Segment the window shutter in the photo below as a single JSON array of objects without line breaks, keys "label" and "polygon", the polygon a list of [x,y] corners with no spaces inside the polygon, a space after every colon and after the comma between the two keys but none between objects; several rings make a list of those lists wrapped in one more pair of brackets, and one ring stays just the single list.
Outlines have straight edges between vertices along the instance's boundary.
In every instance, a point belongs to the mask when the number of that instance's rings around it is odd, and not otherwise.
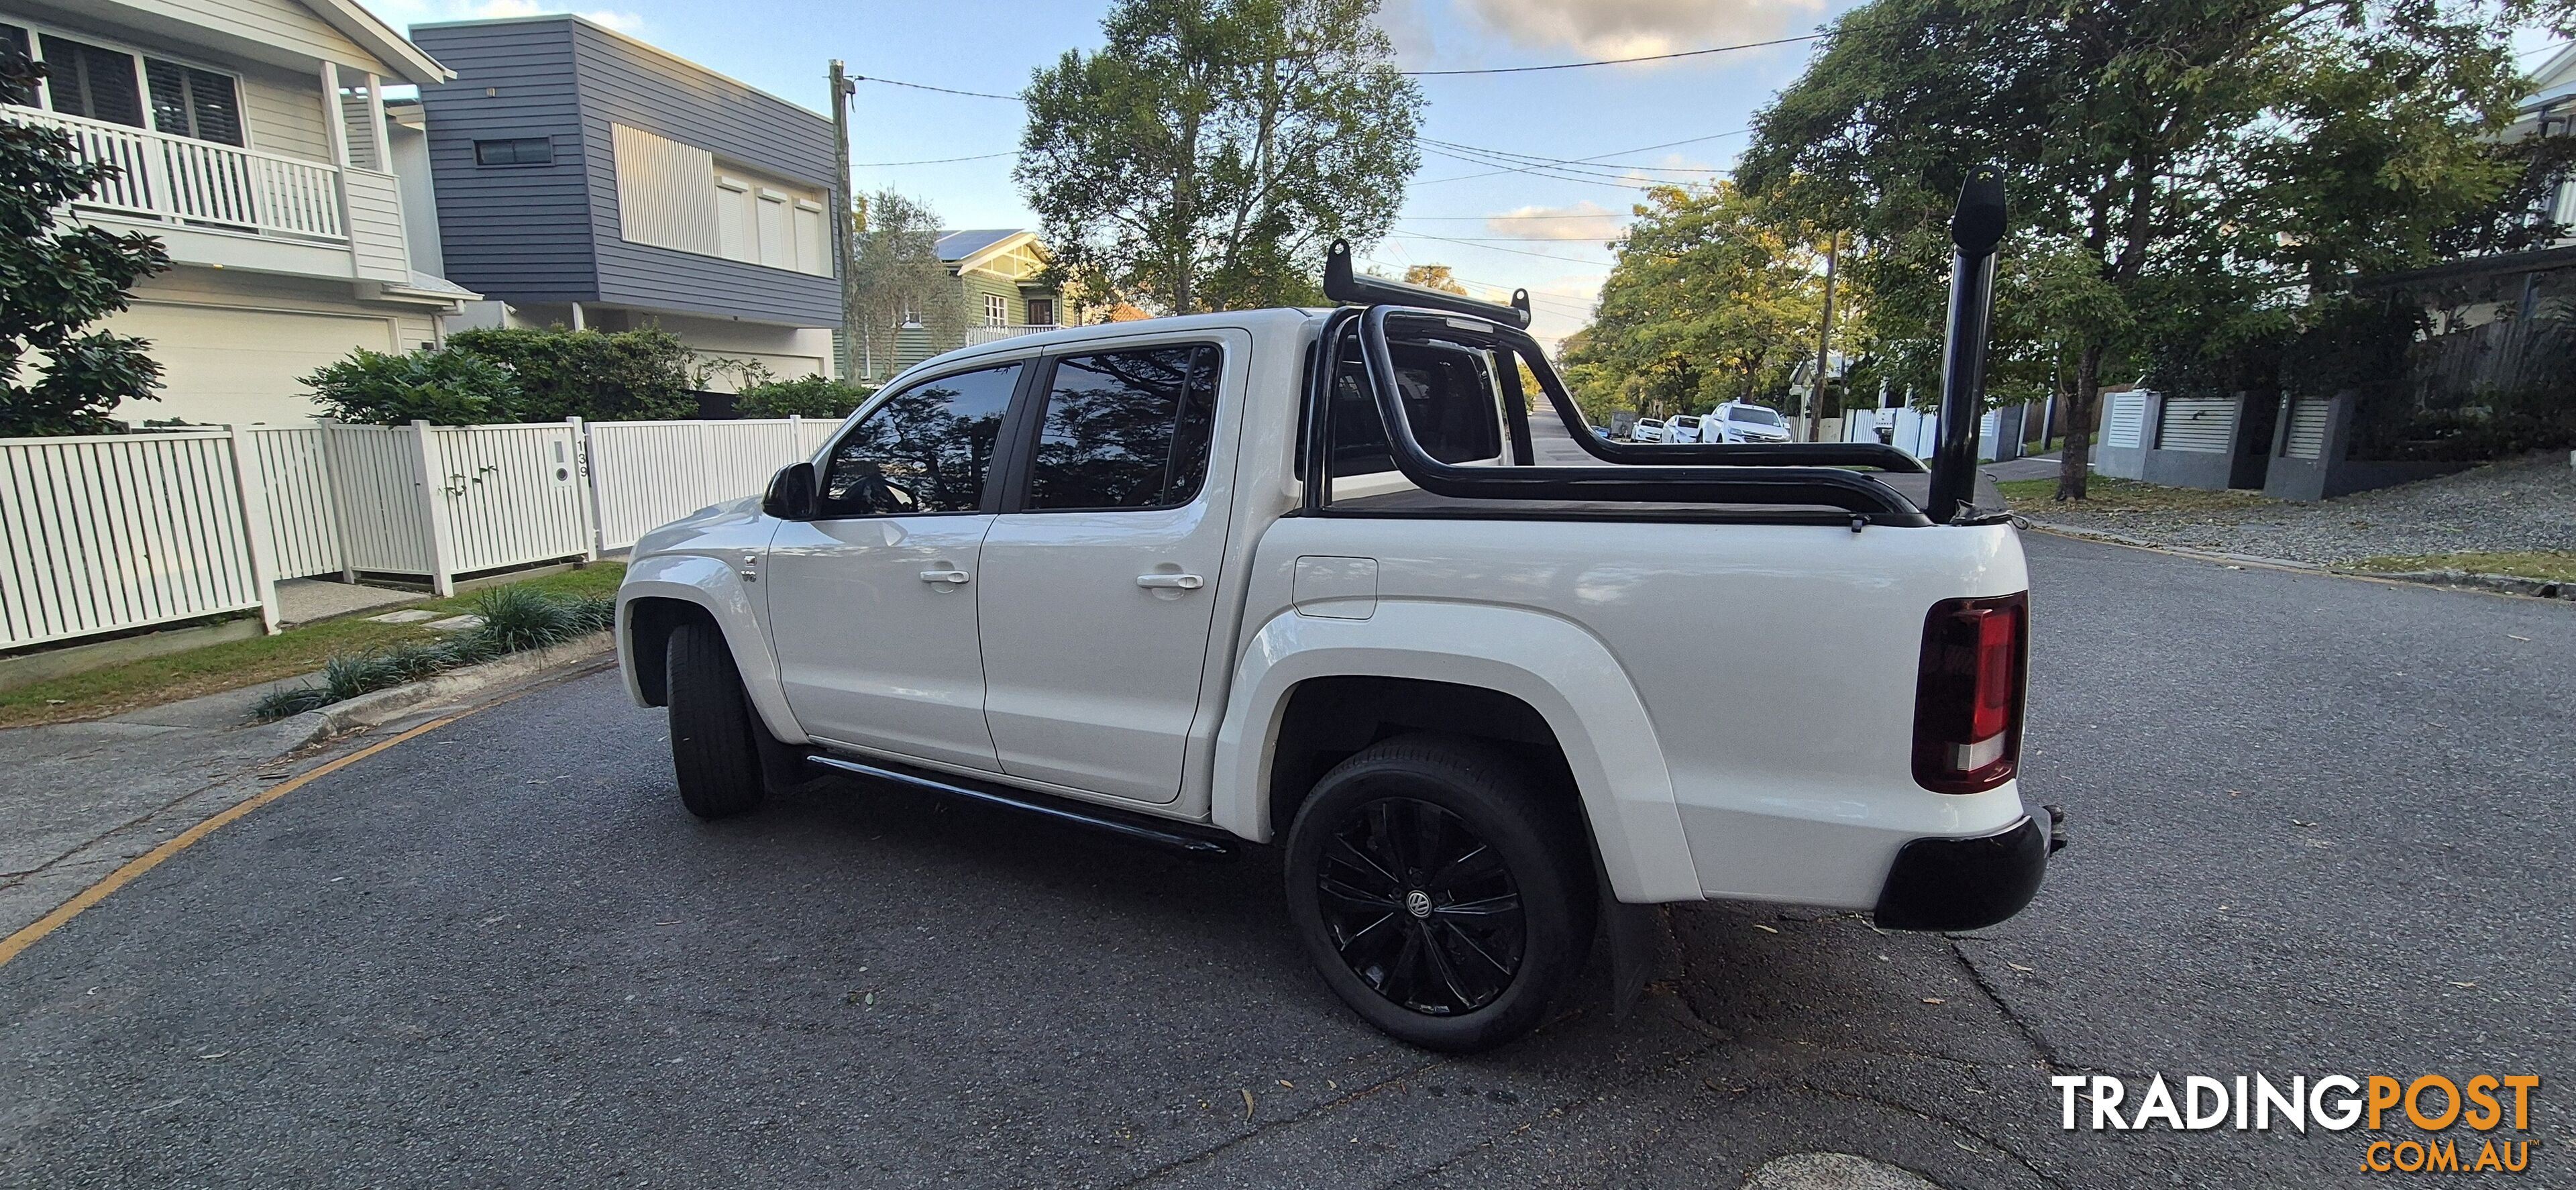
[{"label": "window shutter", "polygon": [[48,89],[55,111],[137,127],[144,127],[140,90],[132,56],[47,33],[41,39],[48,75]]},{"label": "window shutter", "polygon": [[[33,58],[27,30],[18,26],[0,23],[0,58],[14,57],[20,59]],[[0,103],[33,106],[35,99],[32,89],[0,81]]]},{"label": "window shutter", "polygon": [[231,76],[147,57],[144,67],[150,91],[154,127],[162,132],[238,146],[243,143],[239,103]]}]

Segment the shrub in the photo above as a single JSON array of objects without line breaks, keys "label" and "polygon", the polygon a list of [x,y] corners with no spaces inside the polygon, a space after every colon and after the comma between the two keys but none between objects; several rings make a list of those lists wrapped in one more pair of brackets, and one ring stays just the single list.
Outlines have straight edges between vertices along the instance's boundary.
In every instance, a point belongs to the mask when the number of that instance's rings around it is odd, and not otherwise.
[{"label": "shrub", "polygon": [[843,381],[817,375],[782,381],[772,381],[745,386],[737,395],[735,408],[738,415],[747,418],[780,418],[792,416],[839,420],[857,407],[876,391]]},{"label": "shrub", "polygon": [[615,600],[606,596],[561,597],[518,586],[504,586],[477,595],[471,606],[484,622],[476,628],[443,639],[405,642],[329,658],[315,683],[273,690],[254,703],[253,714],[263,721],[283,718],[464,666],[496,659],[509,653],[554,645],[612,626]]},{"label": "shrub", "polygon": [[462,330],[448,337],[448,347],[503,365],[516,377],[524,397],[512,411],[515,421],[553,421],[571,417],[607,421],[696,417],[696,399],[689,393],[694,355],[676,336],[658,329],[616,332],[513,329]]},{"label": "shrub", "polygon": [[522,399],[521,387],[508,369],[480,356],[454,349],[426,349],[401,356],[359,348],[348,357],[300,378],[333,417],[346,422],[391,425],[422,419],[445,426],[511,421],[517,417]]},{"label": "shrub", "polygon": [[473,599],[474,612],[484,619],[475,634],[503,653],[551,646],[608,627],[614,616],[614,601],[605,597],[562,598],[515,585],[488,590]]}]

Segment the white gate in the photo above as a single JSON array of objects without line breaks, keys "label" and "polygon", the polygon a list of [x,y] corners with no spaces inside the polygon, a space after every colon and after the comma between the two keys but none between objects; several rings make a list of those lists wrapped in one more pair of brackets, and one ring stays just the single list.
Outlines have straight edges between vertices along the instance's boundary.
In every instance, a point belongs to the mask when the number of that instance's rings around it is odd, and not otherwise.
[{"label": "white gate", "polygon": [[324,433],[319,426],[280,426],[256,425],[243,431],[255,484],[252,494],[264,508],[269,549],[279,578],[296,578],[339,573],[345,570],[336,502],[333,496]]},{"label": "white gate", "polygon": [[343,566],[348,571],[411,575],[433,575],[432,529],[424,494],[427,485],[415,428],[325,423],[321,428],[341,537]]},{"label": "white gate", "polygon": [[552,560],[588,556],[594,547],[579,470],[579,424],[564,423],[447,428],[413,427],[422,438],[434,495],[432,533],[442,587],[457,576]]}]

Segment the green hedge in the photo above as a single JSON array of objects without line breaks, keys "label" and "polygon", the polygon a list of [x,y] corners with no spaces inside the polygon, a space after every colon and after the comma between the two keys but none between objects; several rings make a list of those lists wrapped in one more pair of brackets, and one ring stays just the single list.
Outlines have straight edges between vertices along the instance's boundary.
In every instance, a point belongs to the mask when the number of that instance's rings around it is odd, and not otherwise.
[{"label": "green hedge", "polygon": [[446,425],[541,422],[575,417],[605,421],[692,418],[699,412],[689,381],[694,355],[676,336],[657,329],[618,332],[501,329],[457,331],[443,346],[396,356],[362,349],[301,379],[334,418],[354,423],[401,424],[418,419]]}]

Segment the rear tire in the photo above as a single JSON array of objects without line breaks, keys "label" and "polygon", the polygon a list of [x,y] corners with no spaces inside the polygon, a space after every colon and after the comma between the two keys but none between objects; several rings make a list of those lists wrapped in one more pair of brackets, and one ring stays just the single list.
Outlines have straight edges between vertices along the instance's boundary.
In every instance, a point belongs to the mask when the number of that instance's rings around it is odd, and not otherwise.
[{"label": "rear tire", "polygon": [[704,819],[731,817],[759,809],[766,795],[761,744],[766,733],[752,712],[730,649],[717,626],[703,620],[676,625],[669,638],[666,652],[669,737],[680,796],[688,811]]},{"label": "rear tire", "polygon": [[1579,975],[1592,943],[1594,890],[1579,811],[1569,798],[1533,777],[1516,757],[1475,741],[1413,734],[1381,742],[1353,755],[1322,777],[1301,807],[1289,834],[1285,867],[1291,925],[1327,985],[1371,1024],[1405,1042],[1440,1051],[1475,1052],[1509,1042],[1539,1025]]}]

